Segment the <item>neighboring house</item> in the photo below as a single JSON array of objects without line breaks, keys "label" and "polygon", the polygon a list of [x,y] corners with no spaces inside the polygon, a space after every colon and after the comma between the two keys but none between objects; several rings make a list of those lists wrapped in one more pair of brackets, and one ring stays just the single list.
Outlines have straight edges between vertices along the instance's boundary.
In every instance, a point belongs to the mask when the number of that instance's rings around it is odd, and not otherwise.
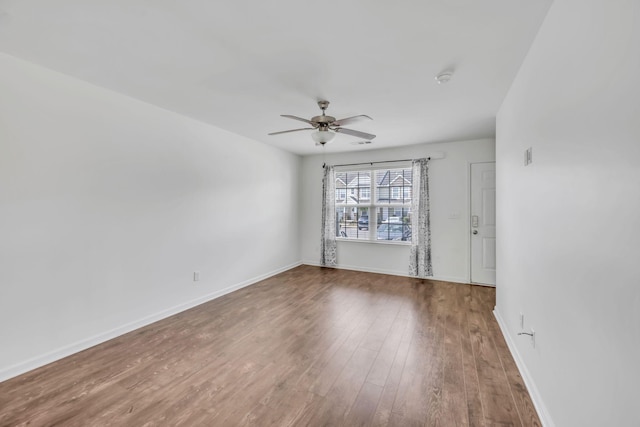
[{"label": "neighboring house", "polygon": [[336,178],[335,193],[336,199],[336,203],[345,203],[346,196],[347,192],[346,185],[345,181],[339,176]]},{"label": "neighboring house", "polygon": [[359,172],[349,182],[347,186],[347,192],[348,198],[347,203],[368,203],[371,198],[371,178],[369,172]]},{"label": "neighboring house", "polygon": [[[407,216],[407,209],[406,205],[412,198],[412,178],[410,169],[385,169],[374,171],[375,179],[375,186],[376,204],[405,205],[403,206],[392,206],[380,210],[378,217],[378,222],[385,221],[390,217],[396,217],[401,218]],[[369,205],[371,201],[371,171],[361,171],[357,172],[336,172],[336,204],[364,204]],[[359,208],[355,206],[346,209],[343,205],[338,216],[338,220],[355,221],[362,216],[368,216],[368,208]]]},{"label": "neighboring house", "polygon": [[405,203],[411,200],[411,189],[412,181],[411,171],[408,169],[390,169],[392,170],[379,171],[384,173],[378,174],[377,172],[377,193],[379,201],[387,201],[390,203]]}]

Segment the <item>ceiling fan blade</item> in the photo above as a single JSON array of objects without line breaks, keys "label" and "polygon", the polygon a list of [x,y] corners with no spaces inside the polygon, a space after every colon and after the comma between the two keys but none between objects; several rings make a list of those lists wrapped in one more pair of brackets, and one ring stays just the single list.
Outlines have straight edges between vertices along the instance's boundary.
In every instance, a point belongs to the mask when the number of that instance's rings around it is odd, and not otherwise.
[{"label": "ceiling fan blade", "polygon": [[295,132],[305,130],[313,130],[316,128],[301,128],[299,129],[295,129],[283,131],[275,132],[267,134],[270,135],[275,135],[287,133],[291,132]]},{"label": "ceiling fan blade", "polygon": [[358,116],[354,116],[334,121],[331,125],[340,126],[356,122],[361,120],[364,118],[371,120],[373,120],[370,116],[364,115],[356,115]]},{"label": "ceiling fan blade", "polygon": [[350,129],[342,128],[339,127],[333,130],[336,132],[342,133],[354,136],[364,139],[369,140],[373,139],[377,136],[372,134],[371,134],[354,130]]},{"label": "ceiling fan blade", "polygon": [[312,121],[299,117],[291,115],[281,115],[281,117],[284,117],[300,121],[304,122],[313,126],[314,124]]}]

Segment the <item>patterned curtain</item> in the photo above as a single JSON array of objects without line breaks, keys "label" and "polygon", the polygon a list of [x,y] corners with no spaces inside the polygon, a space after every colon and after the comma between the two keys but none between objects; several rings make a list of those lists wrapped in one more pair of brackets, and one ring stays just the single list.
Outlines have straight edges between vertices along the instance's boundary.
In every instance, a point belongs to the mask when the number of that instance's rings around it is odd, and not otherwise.
[{"label": "patterned curtain", "polygon": [[336,247],[337,249],[336,238],[336,229],[335,218],[336,214],[335,203],[335,174],[334,167],[326,165],[324,169],[323,186],[322,215],[321,250],[321,256],[320,263],[322,266],[335,267],[337,264]]},{"label": "patterned curtain", "polygon": [[411,225],[412,229],[411,248],[409,268],[409,274],[416,277],[425,278],[433,275],[432,271],[431,248],[430,215],[430,208],[428,178],[428,159],[421,159],[413,160],[412,165],[412,174],[413,192],[411,208]]}]

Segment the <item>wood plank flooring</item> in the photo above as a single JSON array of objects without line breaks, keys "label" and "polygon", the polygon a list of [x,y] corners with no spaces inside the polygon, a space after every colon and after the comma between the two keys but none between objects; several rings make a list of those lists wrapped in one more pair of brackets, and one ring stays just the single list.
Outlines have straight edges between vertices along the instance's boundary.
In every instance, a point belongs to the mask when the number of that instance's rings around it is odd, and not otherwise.
[{"label": "wood plank flooring", "polygon": [[306,266],[301,266],[263,281],[0,384],[0,426],[247,426],[541,426],[533,405],[492,314],[496,291],[492,288]]}]

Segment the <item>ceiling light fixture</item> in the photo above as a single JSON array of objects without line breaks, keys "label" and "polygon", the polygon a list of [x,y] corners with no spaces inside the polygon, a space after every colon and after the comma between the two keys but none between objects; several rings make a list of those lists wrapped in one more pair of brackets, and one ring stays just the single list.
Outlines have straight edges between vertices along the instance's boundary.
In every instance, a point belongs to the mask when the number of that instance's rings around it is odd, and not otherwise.
[{"label": "ceiling light fixture", "polygon": [[444,84],[450,81],[453,75],[453,71],[444,71],[435,76],[435,80],[436,80],[438,84]]},{"label": "ceiling light fixture", "polygon": [[335,135],[335,133],[325,128],[326,129],[319,129],[313,132],[312,133],[311,135],[314,141],[318,144],[324,145],[325,144],[330,142],[334,139]]}]

